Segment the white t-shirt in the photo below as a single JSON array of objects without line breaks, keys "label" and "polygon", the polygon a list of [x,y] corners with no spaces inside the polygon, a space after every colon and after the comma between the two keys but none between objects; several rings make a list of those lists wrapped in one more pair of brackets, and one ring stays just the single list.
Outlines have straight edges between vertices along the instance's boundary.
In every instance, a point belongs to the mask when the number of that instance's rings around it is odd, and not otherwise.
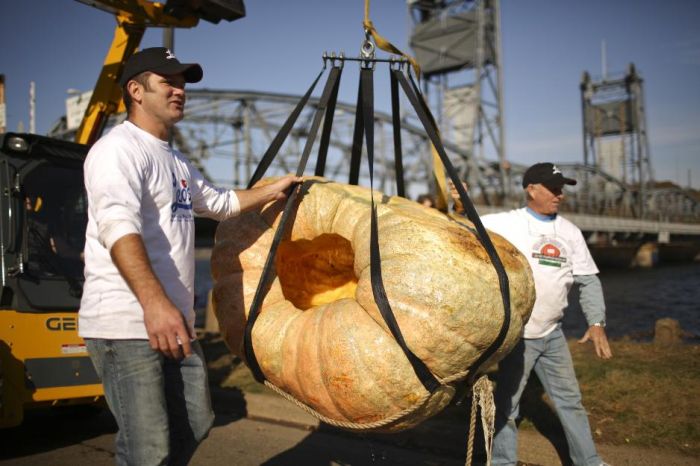
[{"label": "white t-shirt", "polygon": [[507,212],[482,216],[481,220],[486,228],[501,235],[514,245],[528,260],[533,272],[536,291],[536,299],[532,313],[524,331],[524,338],[541,338],[555,329],[568,303],[567,297],[574,280],[572,275],[586,275],[597,274],[598,270],[589,251],[580,229],[560,215],[556,216],[554,220],[542,220],[529,213],[525,207]]},{"label": "white t-shirt", "polygon": [[194,330],[194,214],[210,217],[219,220],[238,214],[240,210],[238,198],[233,191],[217,189],[208,183],[199,171],[190,164],[182,154],[170,147],[168,143],[159,139],[126,120],[95,143],[89,152],[84,168],[85,183],[88,199],[88,220],[85,249],[85,282],[79,315],[79,335],[86,338],[131,339],[148,339],[143,317],[143,309],[112,261],[109,251],[116,241],[127,234],[137,233],[142,236],[150,262],[167,295],[185,317],[190,329]]}]

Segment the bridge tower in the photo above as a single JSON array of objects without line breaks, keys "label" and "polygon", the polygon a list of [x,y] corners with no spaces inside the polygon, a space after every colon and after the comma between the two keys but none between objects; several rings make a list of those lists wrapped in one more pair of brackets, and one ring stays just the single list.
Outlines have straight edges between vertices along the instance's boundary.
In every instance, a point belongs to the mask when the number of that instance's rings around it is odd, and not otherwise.
[{"label": "bridge tower", "polygon": [[[630,64],[624,76],[612,79],[604,77],[596,81],[592,79],[588,72],[584,72],[580,86],[583,117],[583,148],[585,165],[592,165],[622,182],[628,194],[622,207],[628,211],[620,213],[642,218],[646,216],[648,199],[653,184],[653,174],[650,159],[643,89],[643,81],[636,70],[634,64]],[[594,186],[589,186],[586,179],[583,188],[588,191],[599,189]]]},{"label": "bridge tower", "polygon": [[[504,123],[499,0],[408,0],[409,8],[414,24],[410,44],[425,76],[424,92],[433,108],[444,138],[457,144],[467,155],[465,159],[453,161],[469,184],[471,192],[479,202],[493,205],[502,204],[510,191],[510,166],[506,159]],[[488,164],[487,159],[497,161]]]}]

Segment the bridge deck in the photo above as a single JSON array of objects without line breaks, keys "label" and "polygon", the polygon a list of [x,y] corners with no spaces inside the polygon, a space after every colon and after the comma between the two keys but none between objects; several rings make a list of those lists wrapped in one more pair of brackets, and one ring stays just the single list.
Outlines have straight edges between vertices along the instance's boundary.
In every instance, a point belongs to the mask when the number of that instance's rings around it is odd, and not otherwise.
[{"label": "bridge deck", "polygon": [[[570,213],[561,214],[571,221],[584,231],[589,231],[615,233],[629,233],[658,234],[661,241],[669,235],[696,235],[700,236],[700,224],[665,222],[616,217],[599,216]],[[482,215],[490,213],[502,212],[508,210],[507,208],[486,206],[476,206],[478,212]]]}]

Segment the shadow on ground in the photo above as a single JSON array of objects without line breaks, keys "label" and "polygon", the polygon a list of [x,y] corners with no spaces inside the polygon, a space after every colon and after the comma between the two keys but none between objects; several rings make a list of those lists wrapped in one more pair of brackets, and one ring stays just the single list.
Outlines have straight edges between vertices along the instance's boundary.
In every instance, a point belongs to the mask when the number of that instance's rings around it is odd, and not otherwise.
[{"label": "shadow on ground", "polygon": [[[426,454],[421,462],[418,458],[412,459],[411,464],[435,464],[430,455],[446,458],[454,459],[455,464],[464,464],[467,452],[469,416],[471,408],[471,398],[466,396],[466,387],[462,386],[451,404],[442,412],[412,429],[392,434],[370,434],[358,435],[324,424],[293,448],[283,452],[265,463],[265,466],[280,466],[299,463],[301,459],[315,458],[311,466],[329,466],[337,464],[368,465],[396,465],[405,464],[405,450]],[[551,442],[558,454],[563,466],[570,465],[567,443],[561,426],[555,413],[545,400],[543,387],[534,375],[529,382],[524,395],[521,421],[526,420]],[[353,450],[343,451],[326,448],[329,442],[329,435],[351,437],[361,440]],[[474,464],[485,463],[486,457],[484,447],[483,430],[477,421],[474,444]],[[532,463],[519,463],[520,466],[540,466]]]},{"label": "shadow on ground", "polygon": [[27,411],[22,424],[16,427],[3,429],[0,452],[0,460],[12,459],[54,450],[85,442],[89,440],[103,435],[116,433],[117,427],[112,415],[106,407],[99,407],[92,405],[51,408],[43,408]]},{"label": "shadow on ground", "polygon": [[[360,434],[353,433],[322,423],[317,430],[313,432],[293,448],[283,452],[266,462],[264,466],[280,466],[299,463],[302,459],[314,458],[310,466],[327,466],[339,464],[350,465],[395,465],[406,464],[406,455],[412,452],[421,454],[410,459],[410,464],[445,464],[432,461],[431,456],[454,459],[454,464],[464,464],[466,453],[470,406],[470,399],[459,392],[452,404],[442,412],[412,429],[392,434],[380,434],[376,433]],[[339,436],[357,440],[353,449],[342,450],[326,448],[331,437]],[[484,458],[483,445],[477,448],[476,458]],[[483,439],[480,427],[476,434],[478,439]]]},{"label": "shadow on ground", "polygon": [[247,411],[245,397],[243,391],[237,387],[227,387],[225,382],[231,371],[232,366],[240,362],[235,362],[233,357],[221,339],[214,338],[210,335],[205,335],[201,340],[208,369],[208,375],[212,406],[215,416],[214,427],[222,426],[246,417]]}]

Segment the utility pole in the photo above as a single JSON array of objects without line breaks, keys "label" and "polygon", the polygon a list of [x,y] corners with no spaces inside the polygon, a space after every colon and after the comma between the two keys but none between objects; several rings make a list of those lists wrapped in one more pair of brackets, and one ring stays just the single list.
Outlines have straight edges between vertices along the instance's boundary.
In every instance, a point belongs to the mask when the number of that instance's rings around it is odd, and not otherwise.
[{"label": "utility pole", "polygon": [[6,115],[5,94],[5,78],[4,74],[0,74],[0,135],[6,131]]},{"label": "utility pole", "polygon": [[602,77],[603,81],[607,81],[607,51],[606,44],[605,40],[602,40],[601,45],[601,65]]}]

